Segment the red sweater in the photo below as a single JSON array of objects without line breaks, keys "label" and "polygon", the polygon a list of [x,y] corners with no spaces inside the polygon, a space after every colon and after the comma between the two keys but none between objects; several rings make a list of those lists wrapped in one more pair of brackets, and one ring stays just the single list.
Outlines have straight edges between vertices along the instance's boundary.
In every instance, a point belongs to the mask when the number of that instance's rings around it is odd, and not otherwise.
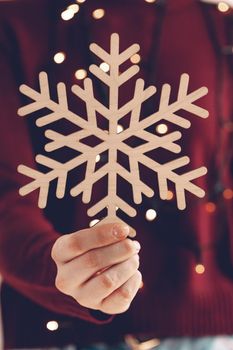
[{"label": "red sweater", "polygon": [[[0,194],[0,268],[5,284],[2,291],[6,348],[74,343],[81,344],[97,340],[115,340],[127,333],[151,335],[158,337],[233,334],[233,243],[232,200],[223,198],[223,189],[232,188],[230,169],[232,162],[232,123],[232,56],[224,55],[230,42],[230,27],[231,15],[222,14],[212,5],[205,5],[193,0],[168,0],[165,11],[163,7],[140,0],[114,1],[105,0],[87,1],[73,20],[64,22],[59,15],[69,2],[45,0],[29,1],[24,0],[0,4],[0,107],[1,126],[0,149]],[[139,215],[129,222],[137,229],[137,238],[142,245],[141,263],[144,285],[126,313],[116,316],[109,324],[95,325],[106,321],[98,321],[89,310],[82,307],[71,298],[60,293],[54,286],[56,270],[50,256],[51,247],[59,234],[72,232],[88,226],[89,220],[80,198],[59,200],[51,193],[48,206],[44,212],[37,207],[37,193],[21,198],[17,189],[28,181],[16,171],[18,165],[23,164],[34,167],[33,155],[42,152],[45,141],[42,130],[35,127],[36,117],[20,118],[16,110],[26,102],[17,89],[22,82],[37,89],[38,74],[42,69],[49,73],[52,87],[59,81],[64,81],[69,86],[76,82],[73,73],[80,68],[87,68],[94,58],[88,54],[88,42],[96,42],[106,48],[112,32],[120,33],[122,49],[137,41],[141,47],[141,75],[145,78],[146,84],[156,85],[159,93],[162,83],[170,83],[174,91],[171,98],[175,98],[180,75],[185,72],[190,75],[190,91],[207,85],[209,94],[197,103],[210,111],[210,117],[206,120],[185,115],[192,123],[191,129],[182,131],[182,154],[191,156],[190,170],[205,165],[209,171],[198,183],[206,190],[206,197],[202,200],[188,195],[187,209],[183,212],[177,211],[175,201],[145,200],[138,208]],[[144,218],[146,209],[154,205],[159,215],[155,221],[147,222]],[[46,330],[46,322],[53,319],[58,320],[60,324],[59,330],[53,333]],[[57,51],[65,51],[67,56],[64,64],[58,65],[52,59]],[[101,20],[94,20],[91,15],[92,11],[102,6],[107,12]],[[205,264],[205,272],[200,275],[194,271],[197,263]],[[123,88],[122,101],[132,95],[132,90]],[[82,106],[76,101],[70,101],[74,109],[81,114]],[[60,127],[69,132],[69,125],[61,122]],[[64,151],[63,158],[68,156]]]}]

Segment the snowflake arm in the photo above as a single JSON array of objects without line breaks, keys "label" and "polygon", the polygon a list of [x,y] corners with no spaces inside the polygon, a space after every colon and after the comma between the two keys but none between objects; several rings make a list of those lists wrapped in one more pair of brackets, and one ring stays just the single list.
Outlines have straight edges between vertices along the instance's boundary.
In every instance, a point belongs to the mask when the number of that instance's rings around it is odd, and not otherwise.
[{"label": "snowflake arm", "polygon": [[[183,166],[188,164],[191,160],[187,157],[182,157],[170,162],[164,164],[160,164],[147,156],[143,154],[143,149],[137,153],[137,158],[138,162],[157,173],[160,194],[160,198],[165,200],[167,198],[168,190],[168,180],[175,184],[176,192],[177,204],[179,209],[182,210],[186,208],[185,191],[186,190],[200,198],[202,198],[205,194],[204,190],[203,190],[196,185],[191,182],[194,179],[201,177],[207,173],[207,170],[204,166],[180,175],[177,174],[173,171]],[[132,149],[127,145],[121,143],[120,150],[130,156],[132,153]]]},{"label": "snowflake arm", "polygon": [[189,74],[182,74],[180,80],[178,95],[177,100],[169,105],[169,103],[171,88],[170,84],[164,84],[162,90],[161,94],[159,110],[141,122],[141,127],[144,128],[148,127],[152,122],[157,122],[163,119],[173,123],[183,128],[189,128],[191,125],[190,121],[176,114],[175,113],[182,109],[202,118],[208,118],[208,111],[194,104],[194,102],[204,96],[208,93],[208,89],[206,87],[202,87],[190,93],[188,93]]},{"label": "snowflake arm", "polygon": [[40,190],[38,202],[38,206],[41,208],[45,208],[47,204],[47,199],[49,188],[50,182],[57,179],[57,189],[56,194],[57,198],[63,198],[65,194],[65,190],[68,172],[86,162],[93,162],[93,159],[106,148],[106,145],[103,143],[94,148],[86,146],[89,151],[76,157],[65,163],[61,163],[54,160],[48,157],[41,155],[36,155],[36,162],[52,170],[47,173],[43,173],[35,170],[29,167],[22,165],[18,165],[18,172],[35,180],[24,186],[20,189],[20,194],[24,196],[32,192],[37,189]]},{"label": "snowflake arm", "polygon": [[[77,126],[81,128],[89,131],[89,135],[94,135],[92,134],[98,133],[98,137],[104,140],[107,138],[106,134],[103,130],[99,129],[96,125],[92,123],[92,119],[89,115],[89,120],[87,121],[75,113],[69,110],[68,106],[66,88],[64,83],[57,84],[57,88],[58,102],[53,101],[50,97],[50,93],[47,73],[41,72],[39,75],[40,92],[37,91],[24,84],[20,86],[20,92],[35,101],[18,109],[18,116],[25,116],[30,114],[41,109],[46,108],[52,111],[52,113],[50,113],[37,119],[36,124],[39,127],[45,126],[61,119],[65,119]],[[89,83],[84,86],[89,90],[90,88]]]}]

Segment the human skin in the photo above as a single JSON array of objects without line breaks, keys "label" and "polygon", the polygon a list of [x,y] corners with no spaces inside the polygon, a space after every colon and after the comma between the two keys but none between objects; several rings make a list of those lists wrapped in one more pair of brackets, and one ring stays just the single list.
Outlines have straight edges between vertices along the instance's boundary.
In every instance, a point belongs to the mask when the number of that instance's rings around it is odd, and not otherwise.
[{"label": "human skin", "polygon": [[139,271],[139,254],[140,246],[139,242],[127,238],[130,232],[130,228],[126,225],[117,223],[113,224],[104,224],[78,231],[61,237],[57,239],[52,249],[51,255],[57,266],[56,287],[63,293],[71,296],[81,305],[88,308],[101,311],[108,314],[116,314],[124,312],[128,309],[140,286],[142,281],[142,277]]}]

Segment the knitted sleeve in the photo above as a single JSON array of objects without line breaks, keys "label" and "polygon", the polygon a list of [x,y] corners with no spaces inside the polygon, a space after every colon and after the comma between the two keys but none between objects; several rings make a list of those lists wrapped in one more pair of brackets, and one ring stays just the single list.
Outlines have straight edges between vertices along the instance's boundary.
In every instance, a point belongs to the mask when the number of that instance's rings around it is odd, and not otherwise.
[{"label": "knitted sleeve", "polygon": [[52,245],[59,236],[38,207],[35,196],[19,197],[18,190],[23,184],[24,178],[17,173],[17,166],[21,163],[33,166],[33,158],[32,149],[25,120],[17,116],[17,110],[20,104],[18,86],[20,75],[16,63],[19,57],[14,57],[14,52],[4,30],[0,26],[0,123],[1,127],[0,144],[0,271],[5,282],[31,300],[52,311],[62,314],[80,318],[95,323],[100,323],[107,318],[97,316],[90,310],[79,305],[74,299],[59,292],[54,285],[56,271],[56,267],[50,255]]}]

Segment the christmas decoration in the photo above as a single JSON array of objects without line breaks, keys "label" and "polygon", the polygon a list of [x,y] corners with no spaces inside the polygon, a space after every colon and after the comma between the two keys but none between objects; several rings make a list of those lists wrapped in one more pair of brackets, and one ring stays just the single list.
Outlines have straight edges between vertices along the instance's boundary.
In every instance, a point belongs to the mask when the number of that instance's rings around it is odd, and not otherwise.
[{"label": "christmas decoration", "polygon": [[[207,94],[207,88],[203,87],[188,93],[189,76],[184,73],[181,77],[176,101],[170,103],[171,86],[167,84],[163,84],[158,110],[146,117],[142,118],[141,108],[143,103],[156,93],[156,88],[152,86],[145,88],[143,79],[136,79],[134,97],[120,108],[118,100],[120,87],[139,72],[139,67],[135,64],[120,74],[120,66],[139,51],[139,45],[135,44],[120,53],[119,46],[119,38],[118,34],[112,34],[109,53],[96,44],[90,44],[90,50],[105,63],[109,65],[109,72],[104,72],[98,65],[91,65],[89,69],[92,74],[109,88],[109,106],[105,105],[95,98],[92,79],[88,78],[84,79],[84,88],[77,85],[72,86],[72,92],[86,104],[87,118],[80,116],[69,109],[66,88],[62,82],[57,85],[58,101],[51,99],[47,73],[41,72],[39,76],[40,92],[21,84],[20,92],[34,101],[20,108],[18,112],[19,116],[26,116],[34,112],[45,108],[51,112],[37,118],[36,124],[38,127],[47,126],[64,118],[77,127],[77,131],[67,135],[47,129],[45,135],[50,141],[44,146],[48,156],[36,155],[36,162],[48,168],[47,172],[40,172],[24,165],[19,165],[18,172],[34,179],[20,189],[20,195],[24,196],[38,189],[39,193],[38,206],[45,209],[47,202],[49,189],[52,181],[57,180],[56,187],[56,198],[63,198],[66,194],[68,173],[86,162],[86,177],[71,189],[70,193],[73,197],[82,194],[83,203],[90,203],[94,185],[103,177],[108,177],[106,196],[92,206],[88,211],[88,215],[93,217],[107,207],[107,217],[102,221],[109,222],[122,221],[116,216],[118,208],[131,217],[136,215],[136,210],[119,196],[117,189],[117,180],[119,176],[132,185],[133,200],[135,204],[141,203],[143,194],[148,197],[154,196],[154,190],[147,185],[141,177],[140,170],[140,164],[148,168],[157,175],[160,199],[167,199],[169,182],[174,183],[178,208],[182,210],[186,208],[185,190],[200,198],[204,196],[205,192],[191,181],[207,173],[205,166],[180,174],[175,171],[191,162],[187,156],[182,156],[162,165],[146,153],[158,148],[163,148],[175,154],[181,152],[181,147],[176,143],[181,137],[181,133],[177,131],[168,133],[162,136],[155,135],[146,129],[162,119],[182,128],[190,128],[191,122],[178,114],[181,109],[201,118],[208,118],[208,111],[194,104],[196,100]],[[64,163],[59,162],[50,157],[48,153],[66,147],[79,152],[74,158]],[[96,158],[107,150],[109,159],[100,167],[96,168]],[[108,120],[109,126],[107,132],[98,126],[98,113]],[[129,170],[118,162],[118,152],[125,154],[129,161]],[[129,119],[129,127],[122,131],[118,131],[119,121],[127,115]],[[99,143],[95,146],[88,145],[82,140],[93,135],[99,139]],[[134,147],[126,143],[133,136],[143,140],[143,144]]]}]

